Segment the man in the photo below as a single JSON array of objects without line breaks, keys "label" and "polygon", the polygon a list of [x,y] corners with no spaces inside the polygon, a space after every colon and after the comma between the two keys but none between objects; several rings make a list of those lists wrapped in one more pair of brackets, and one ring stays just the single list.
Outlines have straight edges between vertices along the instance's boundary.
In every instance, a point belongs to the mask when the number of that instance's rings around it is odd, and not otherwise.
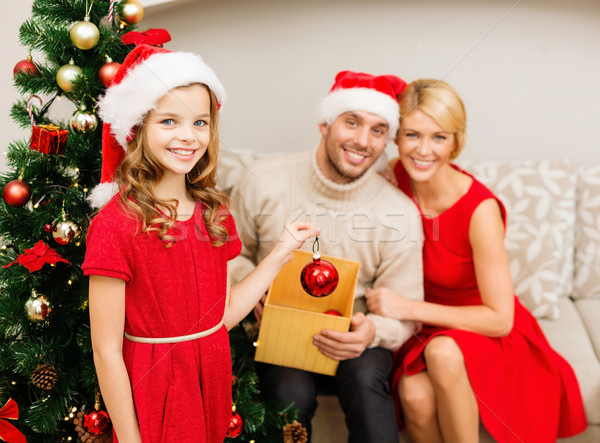
[{"label": "man", "polygon": [[[398,96],[406,84],[400,78],[345,71],[338,74],[331,90],[321,103],[319,128],[322,138],[316,151],[301,152],[258,161],[243,173],[232,193],[232,209],[243,245],[242,255],[232,262],[230,270],[234,282],[242,278],[273,248],[285,221],[308,221],[320,227],[320,253],[361,262],[355,299],[355,312],[348,332],[324,330],[314,337],[314,343],[323,354],[340,362],[336,375],[328,377],[296,369],[265,364],[258,365],[261,389],[267,400],[288,404],[293,402],[299,410],[299,421],[311,432],[310,422],[316,410],[317,387],[324,382],[334,388],[345,414],[351,442],[398,442],[398,436],[393,401],[389,392],[388,379],[392,366],[392,354],[414,331],[415,325],[367,313],[364,297],[365,288],[386,286],[411,299],[422,300],[422,227],[415,205],[402,193],[375,172],[373,166],[388,142],[395,138],[399,122]],[[259,319],[263,310],[260,304],[255,311]],[[304,249],[310,250],[313,244],[305,244]]]}]

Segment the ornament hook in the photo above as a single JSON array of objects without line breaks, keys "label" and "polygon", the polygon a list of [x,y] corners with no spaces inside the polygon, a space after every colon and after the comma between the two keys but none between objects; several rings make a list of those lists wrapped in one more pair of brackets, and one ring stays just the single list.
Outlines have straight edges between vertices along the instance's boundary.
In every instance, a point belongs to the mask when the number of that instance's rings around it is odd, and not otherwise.
[{"label": "ornament hook", "polygon": [[313,259],[317,259],[320,258],[319,249],[319,239],[317,235],[316,237],[312,247],[313,255]]}]

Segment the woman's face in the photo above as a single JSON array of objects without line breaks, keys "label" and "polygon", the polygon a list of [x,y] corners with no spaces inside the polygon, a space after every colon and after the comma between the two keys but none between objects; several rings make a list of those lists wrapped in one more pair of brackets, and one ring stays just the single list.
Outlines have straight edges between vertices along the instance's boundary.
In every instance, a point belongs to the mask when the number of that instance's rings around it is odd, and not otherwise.
[{"label": "woman's face", "polygon": [[410,177],[416,181],[427,181],[439,171],[450,163],[452,153],[456,148],[455,134],[445,130],[432,118],[419,110],[415,110],[402,119],[401,126],[396,140],[398,147],[400,160]]}]

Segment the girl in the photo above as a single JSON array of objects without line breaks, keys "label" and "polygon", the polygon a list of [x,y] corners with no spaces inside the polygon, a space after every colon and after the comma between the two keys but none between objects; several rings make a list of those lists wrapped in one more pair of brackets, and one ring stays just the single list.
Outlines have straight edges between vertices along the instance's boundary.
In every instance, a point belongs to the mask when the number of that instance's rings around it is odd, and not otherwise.
[{"label": "girl", "polygon": [[278,272],[304,240],[317,234],[317,229],[308,224],[287,225],[275,249],[247,278],[227,292],[227,261],[239,254],[241,246],[233,220],[227,209],[227,196],[215,190],[218,143],[218,111],[224,100],[224,90],[213,71],[197,56],[189,53],[176,53],[150,46],[137,46],[127,57],[98,106],[103,120],[103,163],[101,184],[92,192],[91,201],[96,206],[105,205],[93,220],[88,231],[86,257],[82,269],[90,278],[89,301],[91,331],[95,365],[102,394],[113,423],[115,440],[126,442],[221,442],[225,437],[231,413],[231,363],[227,330],[240,321],[255,305]]},{"label": "girl", "polygon": [[367,291],[368,309],[383,315],[423,323],[422,331],[410,340],[397,352],[393,388],[398,394],[403,423],[413,442],[478,442],[480,419],[495,440],[501,442],[550,442],[582,432],[587,425],[577,380],[569,364],[551,348],[537,322],[514,295],[507,257],[503,242],[506,215],[502,203],[482,184],[452,163],[464,146],[466,122],[464,106],[458,94],[445,82],[436,80],[417,80],[409,85],[401,97],[401,126],[397,138],[399,158],[394,167],[397,186],[412,199],[420,210],[425,236],[423,254],[425,302],[410,301],[384,288]]}]

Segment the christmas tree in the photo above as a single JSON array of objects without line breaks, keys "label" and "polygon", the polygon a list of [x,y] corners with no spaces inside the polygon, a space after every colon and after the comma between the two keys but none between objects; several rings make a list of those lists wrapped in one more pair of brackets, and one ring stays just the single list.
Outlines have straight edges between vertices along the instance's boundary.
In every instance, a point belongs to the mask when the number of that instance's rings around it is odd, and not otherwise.
[{"label": "christmas tree", "polygon": [[[22,127],[31,129],[31,139],[13,141],[8,148],[8,171],[0,176],[3,198],[0,202],[0,397],[0,439],[8,441],[48,442],[69,441],[111,441],[110,420],[101,400],[92,357],[87,300],[88,282],[80,269],[85,253],[85,233],[94,213],[86,201],[87,194],[100,180],[102,123],[94,113],[96,101],[108,85],[128,52],[140,41],[160,45],[168,40],[165,30],[132,31],[143,17],[143,8],[137,0],[34,0],[31,17],[20,28],[19,39],[30,55],[15,65],[14,84],[23,97],[11,108],[11,118]],[[253,368],[253,333],[239,326],[231,331],[233,366],[232,395],[232,419],[227,441],[283,441],[283,427],[295,418],[295,409],[268,407],[259,400],[256,375]],[[61,99],[75,104],[75,111],[61,121],[50,117],[50,108]]]}]

